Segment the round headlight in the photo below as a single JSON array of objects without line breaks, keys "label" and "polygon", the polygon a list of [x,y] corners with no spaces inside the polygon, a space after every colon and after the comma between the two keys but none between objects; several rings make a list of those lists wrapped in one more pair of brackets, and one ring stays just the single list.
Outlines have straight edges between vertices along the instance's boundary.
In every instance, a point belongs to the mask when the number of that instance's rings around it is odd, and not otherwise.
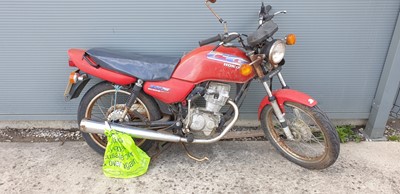
[{"label": "round headlight", "polygon": [[280,40],[276,40],[271,47],[271,48],[269,52],[269,62],[273,64],[277,64],[281,62],[284,57],[285,53],[286,46],[284,41]]}]

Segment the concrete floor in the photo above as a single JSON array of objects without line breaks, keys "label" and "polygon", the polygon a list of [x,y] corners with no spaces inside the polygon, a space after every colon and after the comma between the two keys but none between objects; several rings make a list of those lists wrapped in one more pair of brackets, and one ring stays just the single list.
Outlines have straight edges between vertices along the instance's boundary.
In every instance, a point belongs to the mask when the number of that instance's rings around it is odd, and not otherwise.
[{"label": "concrete floor", "polygon": [[7,193],[400,193],[400,143],[388,142],[367,142],[342,144],[340,157],[336,163],[328,169],[316,171],[307,170],[291,163],[279,155],[268,142],[221,142],[210,145],[193,145],[189,148],[198,155],[204,155],[209,157],[211,161],[200,163],[189,159],[179,144],[175,145],[151,162],[148,173],[140,177],[129,179],[112,179],[105,177],[102,173],[102,157],[94,152],[83,142],[66,142],[63,146],[59,143],[0,143],[0,193]]}]

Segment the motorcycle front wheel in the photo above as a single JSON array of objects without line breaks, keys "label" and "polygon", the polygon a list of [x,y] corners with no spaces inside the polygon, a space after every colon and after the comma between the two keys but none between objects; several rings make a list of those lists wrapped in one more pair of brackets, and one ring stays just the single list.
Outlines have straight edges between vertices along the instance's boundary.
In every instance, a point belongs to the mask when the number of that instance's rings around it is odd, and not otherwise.
[{"label": "motorcycle front wheel", "polygon": [[[100,82],[89,89],[83,97],[79,105],[77,119],[79,124],[83,118],[99,121],[104,121],[113,122],[120,119],[124,109],[125,103],[127,102],[130,95],[130,89],[124,88],[116,89],[110,82]],[[146,122],[142,119],[146,119],[149,121],[156,120],[161,118],[161,114],[155,101],[150,97],[144,93],[140,92],[135,103],[134,103],[121,124],[124,122]],[[107,145],[107,138],[104,134],[82,133],[83,137],[89,146],[99,154],[104,155],[105,149]],[[144,139],[134,139],[136,145],[146,152],[151,148],[153,141]],[[132,111],[136,111],[135,115]]]},{"label": "motorcycle front wheel", "polygon": [[285,112],[284,116],[291,132],[293,136],[293,140],[289,140],[286,136],[277,117],[276,117],[271,105],[264,107],[260,116],[261,126],[267,138],[270,142],[285,158],[294,163],[308,169],[323,169],[329,167],[337,160],[340,150],[340,141],[336,130],[327,116],[318,106],[309,107],[293,102],[287,102],[284,104]]}]

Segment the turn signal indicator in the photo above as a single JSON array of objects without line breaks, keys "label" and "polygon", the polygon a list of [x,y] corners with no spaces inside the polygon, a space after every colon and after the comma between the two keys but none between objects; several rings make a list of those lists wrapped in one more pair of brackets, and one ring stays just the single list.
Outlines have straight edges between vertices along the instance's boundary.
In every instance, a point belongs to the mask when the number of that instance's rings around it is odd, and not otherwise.
[{"label": "turn signal indicator", "polygon": [[294,45],[296,42],[296,35],[294,34],[288,34],[286,37],[286,44],[289,45]]},{"label": "turn signal indicator", "polygon": [[77,73],[75,72],[77,71],[74,71],[70,73],[69,78],[69,83],[73,84],[77,82],[79,74]]},{"label": "turn signal indicator", "polygon": [[253,67],[251,65],[247,64],[243,64],[240,68],[239,71],[240,69],[240,74],[244,76],[246,76],[250,75],[253,71]]}]

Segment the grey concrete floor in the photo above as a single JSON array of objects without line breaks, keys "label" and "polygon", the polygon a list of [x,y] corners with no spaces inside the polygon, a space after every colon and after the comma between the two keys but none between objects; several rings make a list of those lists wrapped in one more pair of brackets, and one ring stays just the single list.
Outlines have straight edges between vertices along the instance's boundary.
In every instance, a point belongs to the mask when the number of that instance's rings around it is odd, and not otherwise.
[{"label": "grey concrete floor", "polygon": [[57,143],[0,143],[0,193],[7,193],[400,193],[400,143],[386,142],[367,142],[342,144],[341,153],[337,162],[329,168],[324,170],[311,171],[300,167],[291,163],[279,155],[268,142],[222,142],[210,145],[193,145],[189,147],[195,154],[209,156],[210,161],[200,163],[189,159],[179,144],[175,145],[151,162],[148,173],[140,177],[129,179],[112,179],[105,177],[102,173],[102,157],[94,152],[83,142],[67,142],[63,145]]}]

